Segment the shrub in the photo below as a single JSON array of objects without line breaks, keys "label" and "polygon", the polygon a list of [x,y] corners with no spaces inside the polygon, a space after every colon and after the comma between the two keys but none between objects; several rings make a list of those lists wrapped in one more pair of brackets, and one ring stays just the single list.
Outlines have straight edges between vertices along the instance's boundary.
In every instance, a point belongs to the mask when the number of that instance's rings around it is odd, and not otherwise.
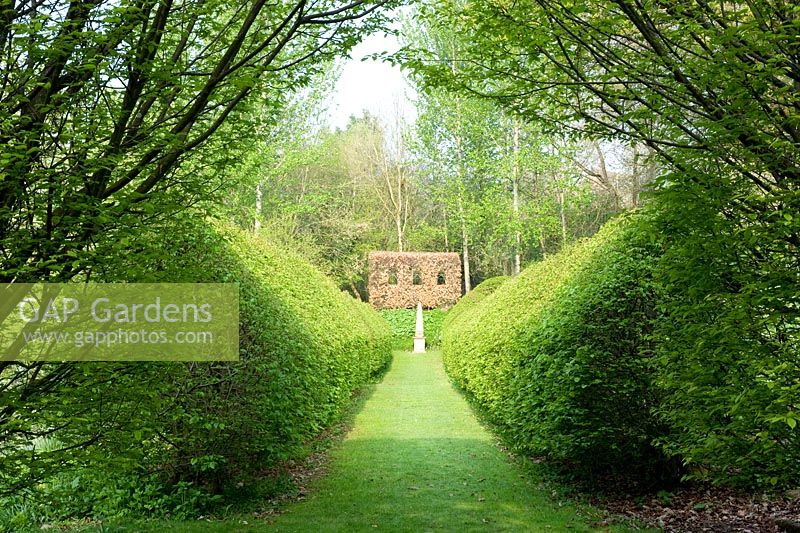
[{"label": "shrub", "polygon": [[[30,399],[13,398],[13,390],[5,397],[20,406],[14,429],[55,427],[59,419],[70,422],[50,436],[61,444],[48,451],[18,442],[0,441],[2,456],[13,458],[0,476],[0,494],[14,490],[14,485],[55,495],[54,486],[69,488],[75,482],[82,487],[101,487],[104,479],[113,479],[121,487],[147,486],[155,494],[162,494],[157,512],[188,515],[193,509],[170,507],[172,501],[196,501],[198,509],[210,501],[206,493],[221,493],[226,487],[253,481],[287,460],[302,457],[310,440],[339,418],[354,391],[387,365],[391,356],[391,334],[388,326],[373,309],[340,291],[318,271],[290,251],[224,224],[183,220],[167,238],[152,234],[143,236],[133,254],[95,271],[94,279],[146,282],[238,282],[240,293],[240,358],[239,362],[193,363],[86,363],[47,366],[47,375],[64,375],[52,388]],[[66,498],[48,503],[51,510],[61,507],[60,515],[92,515],[126,511],[127,497],[112,503],[106,498],[125,491],[114,489],[86,498]],[[68,454],[60,450],[74,446]]]},{"label": "shrub", "polygon": [[753,247],[764,228],[756,224],[732,232],[730,221],[717,216],[713,210],[676,213],[655,210],[606,225],[596,236],[532,266],[475,305],[466,297],[451,310],[443,332],[443,356],[449,375],[475,398],[510,441],[522,451],[549,457],[584,480],[608,473],[629,479],[659,481],[684,472],[689,477],[744,487],[793,487],[800,483],[800,414],[800,367],[797,363],[800,330],[797,300],[797,257],[780,248],[766,254]]},{"label": "shrub", "polygon": [[457,303],[447,314],[443,323],[443,327],[447,327],[468,311],[480,305],[483,301],[503,284],[512,277],[506,276],[496,276],[483,281],[460,299]]},{"label": "shrub", "polygon": [[[306,441],[334,422],[349,401],[352,392],[388,363],[390,355],[389,327],[366,305],[341,292],[333,283],[303,260],[283,248],[230,227],[217,225],[214,232],[204,237],[211,242],[197,244],[213,249],[220,245],[226,251],[213,259],[204,253],[202,280],[238,282],[240,286],[241,361],[237,363],[194,366],[189,383],[217,379],[220,372],[237,374],[236,379],[227,380],[214,397],[197,399],[189,393],[185,409],[196,412],[206,431],[198,438],[189,426],[177,430],[186,443],[181,453],[196,461],[205,456],[220,457],[223,466],[217,469],[219,478],[225,480],[245,474],[254,474],[264,467],[296,456]],[[168,279],[175,279],[184,271],[195,271],[191,260],[187,266],[178,263],[176,273],[162,272]],[[207,424],[222,424],[220,428],[208,428]]]},{"label": "shrub", "polygon": [[[660,210],[655,231],[665,236],[668,248],[657,272],[665,287],[664,306],[670,318],[661,322],[657,331],[662,371],[659,378],[666,400],[661,412],[674,430],[662,441],[668,451],[685,458],[693,477],[746,487],[796,487],[800,485],[800,286],[800,255],[795,241],[800,227],[800,216],[788,214],[790,204],[770,203],[763,197],[717,187],[707,192],[704,205],[694,205],[696,191],[675,187],[660,195],[670,201]],[[736,217],[730,214],[727,199],[735,196],[767,205],[768,216]]]},{"label": "shrub", "polygon": [[477,307],[466,299],[452,310],[458,316],[445,327],[443,348],[446,368],[456,382],[472,395],[511,443],[523,452],[543,456],[570,468],[570,472],[581,479],[593,479],[602,474],[644,479],[674,473],[652,442],[665,433],[653,412],[659,401],[652,382],[653,346],[650,336],[656,317],[656,289],[652,277],[657,251],[629,220],[619,220],[605,226],[600,233],[524,270],[519,276],[503,283]]}]

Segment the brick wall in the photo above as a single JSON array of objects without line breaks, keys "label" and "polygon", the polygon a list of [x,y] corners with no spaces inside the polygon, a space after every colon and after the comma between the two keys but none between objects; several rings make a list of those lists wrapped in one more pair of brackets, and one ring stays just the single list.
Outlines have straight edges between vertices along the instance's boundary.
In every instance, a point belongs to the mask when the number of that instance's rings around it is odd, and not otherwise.
[{"label": "brick wall", "polygon": [[[425,308],[450,308],[461,297],[461,269],[460,256],[456,253],[412,252],[396,252],[376,251],[370,253],[368,257],[369,274],[368,279],[369,300],[374,307],[379,309],[394,308],[414,308],[419,300]],[[420,284],[414,285],[415,274]]]}]

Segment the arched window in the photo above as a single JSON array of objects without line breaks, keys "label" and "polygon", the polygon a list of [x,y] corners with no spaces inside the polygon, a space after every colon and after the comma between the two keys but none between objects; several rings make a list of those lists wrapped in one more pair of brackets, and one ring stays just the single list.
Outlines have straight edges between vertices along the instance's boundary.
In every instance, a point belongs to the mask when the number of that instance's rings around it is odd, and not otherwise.
[{"label": "arched window", "polygon": [[388,280],[388,284],[393,285],[397,285],[398,283],[398,279],[396,269],[392,268],[389,274]]},{"label": "arched window", "polygon": [[422,285],[422,279],[420,274],[418,271],[414,271],[413,274],[413,279],[412,281],[413,285]]},{"label": "arched window", "polygon": [[437,276],[437,285],[445,285],[446,281],[445,275],[444,271],[440,271]]}]

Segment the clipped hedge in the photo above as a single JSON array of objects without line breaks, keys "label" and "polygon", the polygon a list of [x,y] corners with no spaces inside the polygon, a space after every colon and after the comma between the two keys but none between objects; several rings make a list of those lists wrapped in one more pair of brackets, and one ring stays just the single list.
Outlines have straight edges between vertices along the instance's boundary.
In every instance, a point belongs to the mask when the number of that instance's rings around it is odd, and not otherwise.
[{"label": "clipped hedge", "polygon": [[447,314],[443,323],[443,328],[449,327],[460,317],[466,314],[470,310],[478,306],[490,295],[508,280],[513,279],[509,276],[496,276],[483,281],[462,297],[452,309]]},{"label": "clipped hedge", "polygon": [[452,309],[457,319],[449,320],[443,332],[443,355],[448,374],[475,399],[510,442],[523,452],[546,457],[569,468],[571,473],[586,480],[611,475],[642,479],[675,474],[652,442],[665,433],[653,412],[659,401],[652,382],[653,347],[649,336],[655,321],[656,290],[652,277],[657,252],[627,219],[608,223],[595,237],[580,242],[551,257],[524,270],[519,276],[503,283],[477,306],[466,298]]},{"label": "clipped hedge", "polygon": [[[291,251],[222,223],[187,219],[174,221],[169,233],[143,235],[123,258],[95,268],[93,280],[143,282],[238,282],[240,293],[240,362],[191,363],[86,363],[52,366],[50,372],[66,372],[63,382],[48,393],[28,399],[16,423],[23,427],[49,427],[66,418],[71,423],[51,434],[52,445],[18,456],[0,478],[0,498],[4,489],[18,490],[9,484],[23,480],[30,501],[44,500],[47,519],[123,514],[191,516],[217,500],[208,496],[250,486],[285,462],[307,454],[311,441],[340,417],[354,392],[389,364],[391,356],[391,333],[387,324],[372,308],[342,292],[320,272]],[[90,438],[90,445],[76,446]]]},{"label": "clipped hedge", "polygon": [[297,255],[280,246],[227,225],[218,223],[184,237],[179,254],[169,267],[147,276],[150,280],[238,282],[240,287],[240,362],[229,364],[190,365],[186,367],[188,383],[211,381],[221,372],[232,376],[210,396],[195,397],[191,392],[186,395],[184,410],[195,413],[196,422],[206,431],[195,435],[189,425],[176,427],[174,431],[182,443],[181,463],[202,457],[220,457],[222,461],[215,477],[227,480],[231,475],[252,474],[302,453],[303,445],[337,419],[349,402],[351,393],[387,365],[391,356],[391,335],[388,325],[366,304],[358,301],[338,289],[333,282]]},{"label": "clipped hedge", "polygon": [[[790,244],[787,235],[797,235],[800,220],[775,207],[769,217],[742,220],[719,216],[729,205],[711,203],[692,209],[660,209],[653,229],[664,236],[666,251],[657,274],[664,287],[665,297],[661,306],[669,313],[656,330],[662,364],[659,382],[666,396],[661,412],[674,431],[662,441],[666,450],[683,458],[693,478],[747,488],[800,488],[800,256],[796,244]],[[669,205],[689,204],[689,198],[696,190],[670,189]],[[723,202],[735,192],[716,193],[710,201]]]},{"label": "clipped hedge", "polygon": [[754,256],[735,233],[725,235],[725,221],[709,212],[684,220],[685,216],[649,210],[607,224],[598,234],[530,267],[488,296],[479,295],[479,306],[467,296],[451,310],[443,331],[443,359],[453,380],[471,394],[510,442],[523,452],[547,457],[575,476],[588,481],[609,475],[628,484],[675,480],[679,475],[746,488],[796,487],[800,479],[800,417],[797,413],[800,369],[797,362],[799,332],[796,306],[782,304],[796,296],[796,259],[782,254]]}]

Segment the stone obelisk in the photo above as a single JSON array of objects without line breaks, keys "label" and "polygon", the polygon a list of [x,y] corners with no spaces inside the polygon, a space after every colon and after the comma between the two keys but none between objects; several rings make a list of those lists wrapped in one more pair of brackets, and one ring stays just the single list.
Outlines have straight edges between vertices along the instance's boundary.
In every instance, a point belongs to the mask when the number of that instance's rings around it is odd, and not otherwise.
[{"label": "stone obelisk", "polygon": [[423,320],[422,305],[418,301],[416,317],[416,322],[413,353],[426,353],[425,345],[425,341]]}]

